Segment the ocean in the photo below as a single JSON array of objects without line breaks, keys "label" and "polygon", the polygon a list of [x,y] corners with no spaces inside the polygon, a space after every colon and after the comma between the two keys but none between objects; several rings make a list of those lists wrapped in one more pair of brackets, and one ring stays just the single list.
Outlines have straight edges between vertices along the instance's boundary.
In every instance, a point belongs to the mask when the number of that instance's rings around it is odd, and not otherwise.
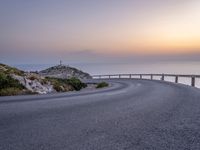
[{"label": "ocean", "polygon": [[[64,64],[70,66],[75,67],[85,72],[87,72],[92,75],[111,74],[126,74],[133,73],[131,74],[138,73],[159,73],[180,74],[195,74],[200,75],[200,62],[197,61],[193,62],[189,61],[175,62],[168,62],[164,61],[166,62],[161,62],[157,63],[153,62],[137,63],[90,63],[74,63]],[[39,71],[47,68],[53,66],[58,65],[56,64],[23,64],[19,65],[13,65],[16,67],[23,70],[28,71]],[[180,78],[178,83],[181,83],[189,85],[191,84],[191,79],[189,78]],[[174,78],[172,77],[166,77],[165,80],[174,82]],[[196,79],[196,86],[200,88],[200,79]],[[161,78],[156,78],[159,79]]]}]

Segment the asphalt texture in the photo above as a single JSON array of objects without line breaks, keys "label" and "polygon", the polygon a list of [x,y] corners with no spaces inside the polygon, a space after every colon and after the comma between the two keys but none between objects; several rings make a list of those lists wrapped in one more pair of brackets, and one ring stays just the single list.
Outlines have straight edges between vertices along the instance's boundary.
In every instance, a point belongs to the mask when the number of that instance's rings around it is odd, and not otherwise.
[{"label": "asphalt texture", "polygon": [[169,150],[200,150],[200,90],[189,86],[159,81],[124,79],[107,80],[111,86],[106,88],[97,90],[63,93],[57,94],[24,96],[4,97],[0,97],[0,150]]}]

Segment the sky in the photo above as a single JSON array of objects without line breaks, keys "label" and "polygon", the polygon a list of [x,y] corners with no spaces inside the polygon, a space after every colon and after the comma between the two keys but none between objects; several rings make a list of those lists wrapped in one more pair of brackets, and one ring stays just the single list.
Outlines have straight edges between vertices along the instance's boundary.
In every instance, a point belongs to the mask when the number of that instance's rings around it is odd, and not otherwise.
[{"label": "sky", "polygon": [[54,63],[61,59],[65,62],[92,63],[102,62],[106,63],[113,62],[125,62],[140,59],[147,60],[151,59],[178,60],[200,60],[200,0],[13,0],[0,0],[0,62],[12,64],[43,63]]}]

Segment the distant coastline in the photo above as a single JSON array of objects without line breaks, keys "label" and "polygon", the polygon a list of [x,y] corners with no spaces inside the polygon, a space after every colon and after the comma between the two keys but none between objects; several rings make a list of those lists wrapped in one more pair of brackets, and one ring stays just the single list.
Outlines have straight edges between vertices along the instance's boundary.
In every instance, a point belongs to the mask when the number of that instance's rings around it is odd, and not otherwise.
[{"label": "distant coastline", "polygon": [[[69,64],[69,65],[85,71],[92,75],[99,74],[108,74],[133,73],[131,74],[138,73],[157,73],[186,74],[200,74],[200,62],[198,61],[186,61],[182,62],[170,62],[150,63],[140,63],[142,64],[136,63],[122,63],[124,62],[118,63],[107,63],[109,64],[101,63],[86,63],[80,64],[82,63],[75,63]],[[28,71],[33,71],[37,70],[39,71],[54,65],[50,64],[24,64],[22,65],[11,65],[23,70]],[[190,85],[190,80],[184,78],[180,78],[180,83],[182,83]],[[200,87],[200,79],[197,79],[197,87]],[[175,80],[170,78],[169,78],[168,81]]]},{"label": "distant coastline", "polygon": [[[122,63],[124,62],[118,63],[92,63],[94,62],[88,63],[68,63],[70,64],[65,63],[65,65],[69,65],[81,70],[83,70],[91,74],[91,75],[100,74],[105,74],[110,73],[108,74],[128,73],[160,73],[189,74],[200,74],[200,61],[186,61],[184,62],[170,62],[150,63]],[[8,64],[10,65],[18,68],[25,71],[40,71],[46,68],[57,65],[59,64]]]}]

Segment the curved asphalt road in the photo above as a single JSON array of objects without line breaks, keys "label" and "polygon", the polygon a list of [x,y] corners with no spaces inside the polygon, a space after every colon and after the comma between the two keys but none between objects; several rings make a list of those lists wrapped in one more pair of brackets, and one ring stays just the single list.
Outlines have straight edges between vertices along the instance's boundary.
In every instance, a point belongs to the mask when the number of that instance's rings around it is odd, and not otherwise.
[{"label": "curved asphalt road", "polygon": [[163,150],[167,149],[182,150],[200,150],[200,90],[192,87],[165,82],[145,80],[121,79],[108,80],[112,85],[111,87],[98,90],[67,93],[48,95],[5,97],[0,97],[0,150],[103,150],[132,150],[137,149],[144,150]]}]

